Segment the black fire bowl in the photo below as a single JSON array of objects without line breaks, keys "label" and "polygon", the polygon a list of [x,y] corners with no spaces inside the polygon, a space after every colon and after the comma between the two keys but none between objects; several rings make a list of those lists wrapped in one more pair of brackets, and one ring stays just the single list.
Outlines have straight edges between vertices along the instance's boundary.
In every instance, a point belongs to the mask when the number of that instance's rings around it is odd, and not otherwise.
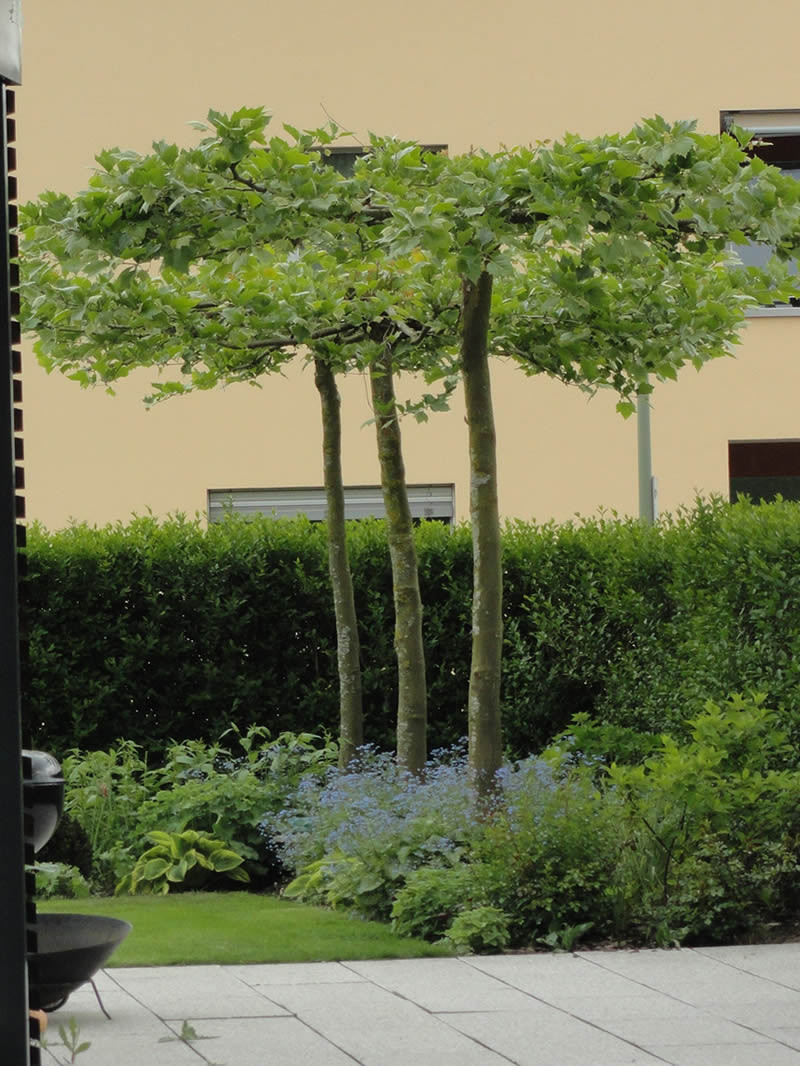
[{"label": "black fire bowl", "polygon": [[37,989],[41,1008],[47,1011],[57,1010],[65,1002],[69,995],[92,978],[131,931],[132,926],[124,920],[109,917],[77,914],[43,913],[37,915],[38,951],[30,956],[31,984]]}]

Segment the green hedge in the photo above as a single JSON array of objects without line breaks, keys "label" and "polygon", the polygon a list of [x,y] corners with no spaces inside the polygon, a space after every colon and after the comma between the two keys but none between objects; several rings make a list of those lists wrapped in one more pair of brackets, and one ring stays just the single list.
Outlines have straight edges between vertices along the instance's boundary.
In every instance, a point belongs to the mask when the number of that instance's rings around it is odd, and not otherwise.
[{"label": "green hedge", "polygon": [[[109,746],[120,735],[158,750],[167,738],[215,737],[230,724],[266,723],[271,729],[335,729],[338,716],[334,631],[323,527],[303,521],[227,520],[206,530],[193,521],[135,518],[131,523],[97,530],[80,524],[55,534],[32,526],[21,617],[30,650],[24,685],[27,740],[55,751]],[[580,710],[606,721],[649,730],[676,729],[708,697],[719,701],[732,691],[758,688],[793,726],[800,721],[800,509],[785,502],[757,506],[710,501],[653,528],[613,519],[543,526],[515,523],[505,529],[505,651],[503,699],[507,743],[515,754],[538,749]],[[448,745],[464,734],[470,641],[471,544],[469,530],[430,523],[417,530],[430,692],[430,747]],[[351,524],[350,549],[361,627],[367,739],[383,747],[391,746],[395,696],[390,568],[382,522]]]}]

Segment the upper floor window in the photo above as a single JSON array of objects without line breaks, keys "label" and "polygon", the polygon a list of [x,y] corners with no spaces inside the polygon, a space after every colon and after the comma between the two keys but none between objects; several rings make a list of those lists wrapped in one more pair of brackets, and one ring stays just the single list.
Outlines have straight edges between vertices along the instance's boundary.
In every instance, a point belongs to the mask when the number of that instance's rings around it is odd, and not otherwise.
[{"label": "upper floor window", "polygon": [[796,178],[800,179],[800,110],[783,109],[779,110],[726,111],[721,114],[721,127],[724,132],[736,125],[754,133],[756,141],[749,150],[756,156]]},{"label": "upper floor window", "polygon": [[[721,112],[721,130],[726,131],[735,125],[752,132],[755,140],[748,148],[751,154],[780,169],[785,173],[800,180],[800,109],[780,109],[776,110],[736,110]],[[737,253],[746,265],[763,266],[772,254],[769,245],[754,243],[744,246],[737,246]],[[800,315],[800,299],[794,297],[789,303],[751,309],[748,314],[752,316],[783,315]]]},{"label": "upper floor window", "polygon": [[[325,146],[321,151],[323,160],[343,176],[348,177],[353,174],[356,159],[365,155],[371,150],[367,147],[361,146]],[[448,149],[447,144],[426,144],[421,146],[424,152],[435,154],[446,154]]]}]

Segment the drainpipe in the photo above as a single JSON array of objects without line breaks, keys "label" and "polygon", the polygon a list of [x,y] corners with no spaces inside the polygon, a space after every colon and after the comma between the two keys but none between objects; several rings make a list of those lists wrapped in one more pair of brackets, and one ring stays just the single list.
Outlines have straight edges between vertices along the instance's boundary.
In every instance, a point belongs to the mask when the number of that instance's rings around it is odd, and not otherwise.
[{"label": "drainpipe", "polygon": [[657,484],[652,471],[650,412],[650,394],[640,392],[637,396],[637,431],[639,518],[647,524],[653,524],[657,516]]}]

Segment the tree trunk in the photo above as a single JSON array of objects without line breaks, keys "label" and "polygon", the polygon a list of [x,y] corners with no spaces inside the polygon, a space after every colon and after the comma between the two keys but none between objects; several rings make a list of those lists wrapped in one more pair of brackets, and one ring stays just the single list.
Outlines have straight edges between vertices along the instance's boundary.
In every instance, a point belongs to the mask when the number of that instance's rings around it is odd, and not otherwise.
[{"label": "tree trunk", "polygon": [[427,696],[422,624],[422,605],[419,586],[417,558],[403,462],[401,434],[396,408],[391,349],[387,348],[382,356],[370,365],[370,379],[391,561],[395,618],[395,648],[398,672],[398,697],[396,738],[398,764],[412,773],[420,773],[426,760]]},{"label": "tree trunk", "polygon": [[484,794],[492,790],[502,758],[502,736],[500,702],[502,639],[502,564],[497,482],[496,443],[488,358],[488,331],[493,277],[484,271],[476,282],[465,279],[463,283],[463,313],[462,366],[469,437],[470,467],[470,510],[473,544],[472,652],[468,704],[469,760],[479,791]]},{"label": "tree trunk", "polygon": [[345,769],[363,742],[363,719],[359,637],[352,581],[346,545],[344,494],[341,461],[341,438],[340,399],[333,372],[325,361],[315,357],[315,382],[321,401],[323,432],[323,466],[326,497],[329,570],[333,593],[337,640],[337,654],[340,700],[339,765]]}]

